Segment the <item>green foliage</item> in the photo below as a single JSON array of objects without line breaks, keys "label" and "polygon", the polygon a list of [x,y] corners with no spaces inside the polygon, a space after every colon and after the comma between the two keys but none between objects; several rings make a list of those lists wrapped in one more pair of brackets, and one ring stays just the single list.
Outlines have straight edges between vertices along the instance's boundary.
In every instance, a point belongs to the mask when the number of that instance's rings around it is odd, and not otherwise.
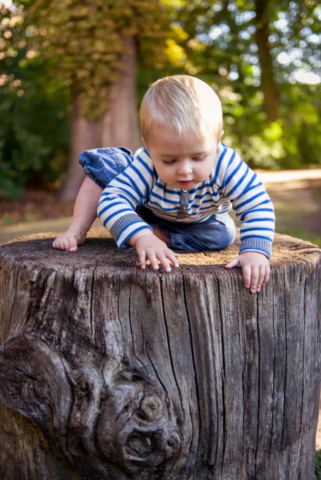
[{"label": "green foliage", "polygon": [[[321,478],[321,450],[317,450],[319,451],[316,451],[315,469],[315,471],[314,475],[313,480],[320,480]],[[320,242],[319,245],[321,244]]]},{"label": "green foliage", "polygon": [[120,57],[123,51],[123,38],[128,35],[135,36],[140,53],[147,65],[160,66],[165,57],[166,35],[164,28],[168,8],[157,0],[123,0],[116,2],[108,0],[93,0],[86,5],[80,0],[65,0],[61,2],[48,2],[44,0],[15,0],[11,9],[0,7],[1,18],[0,27],[0,67],[3,74],[0,78],[0,166],[1,170],[0,196],[17,196],[28,183],[50,184],[58,180],[65,168],[66,162],[68,124],[66,116],[71,106],[71,98],[77,95],[83,115],[90,119],[95,120],[108,109],[108,94],[110,86],[119,75],[121,66]]},{"label": "green foliage", "polygon": [[48,185],[57,181],[64,172],[68,147],[68,132],[69,128],[66,116],[66,109],[69,102],[69,95],[68,91],[45,74],[46,70],[46,65],[38,59],[30,60],[25,66],[21,67],[20,62],[21,57],[15,56],[2,59],[2,68],[0,96],[0,198],[15,198],[19,196],[26,186],[31,182],[35,185],[42,186]]},{"label": "green foliage", "polygon": [[245,161],[252,167],[277,170],[281,169],[304,168],[321,164],[321,159],[319,154],[321,147],[321,107],[320,103],[321,85],[305,85],[289,84],[281,106],[281,115],[279,120],[271,124],[267,123],[264,114],[262,96],[259,91],[248,100],[248,104],[243,106],[242,98],[231,89],[222,89],[221,94],[225,115],[225,141],[236,148],[240,153]]},{"label": "green foliage", "polygon": [[109,87],[119,74],[123,35],[135,36],[138,48],[138,106],[148,85],[161,76],[177,73],[196,75],[208,82],[218,92],[223,104],[225,134],[222,140],[236,148],[251,167],[276,169],[287,168],[302,168],[321,164],[321,84],[304,84],[302,75],[308,72],[321,76],[321,8],[316,0],[268,0],[269,34],[268,48],[273,61],[273,75],[280,97],[280,117],[271,124],[266,118],[256,35],[256,0],[134,0],[93,0],[86,2],[79,0],[63,0],[59,2],[48,2],[44,0],[15,0],[13,11],[1,6],[0,41],[0,192],[7,195],[14,190],[16,194],[30,181],[46,184],[57,181],[64,169],[68,140],[68,116],[72,95],[80,96],[83,113],[90,119],[97,119],[108,107],[107,102]]},{"label": "green foliage", "polygon": [[269,19],[269,43],[267,47],[273,60],[273,80],[276,84],[281,98],[280,118],[269,126],[266,115],[261,83],[260,69],[257,40],[255,34],[257,28],[256,11],[256,0],[193,0],[186,4],[182,2],[176,9],[176,21],[188,36],[178,43],[185,49],[187,60],[184,72],[201,77],[211,85],[219,95],[222,101],[224,113],[224,141],[235,148],[252,167],[277,169],[286,168],[303,168],[307,166],[321,164],[320,150],[321,146],[321,106],[320,101],[321,85],[299,83],[298,78],[304,78],[302,74],[310,72],[321,77],[321,10],[316,0],[294,1],[289,2],[269,0],[267,12]]},{"label": "green foliage", "polygon": [[[165,44],[165,27],[167,19],[166,8],[157,0],[94,0],[84,4],[83,0],[62,0],[58,2],[43,0],[14,0],[20,16],[18,46],[22,37],[27,44],[29,53],[49,60],[51,74],[64,84],[70,86],[79,99],[82,112],[88,119],[95,120],[106,111],[108,95],[111,84],[117,79],[121,68],[120,56],[124,50],[123,37],[134,35],[146,60],[155,64],[160,62]],[[8,25],[9,35],[16,26]]]}]

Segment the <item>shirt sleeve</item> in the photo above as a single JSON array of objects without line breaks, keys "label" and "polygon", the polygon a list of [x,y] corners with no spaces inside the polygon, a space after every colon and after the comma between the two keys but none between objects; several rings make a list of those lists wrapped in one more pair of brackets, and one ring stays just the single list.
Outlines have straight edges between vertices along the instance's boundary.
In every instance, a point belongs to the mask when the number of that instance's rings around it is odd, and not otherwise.
[{"label": "shirt sleeve", "polygon": [[152,229],[149,225],[140,218],[135,211],[136,207],[145,203],[149,198],[152,182],[153,172],[153,168],[151,160],[146,150],[137,155],[129,167],[109,184],[104,190],[100,198],[98,205],[97,214],[104,226],[111,234],[115,240],[118,247],[123,250],[132,248],[125,244],[134,234],[143,229]]},{"label": "shirt sleeve", "polygon": [[275,217],[273,204],[263,184],[259,180],[257,176],[233,150],[223,145],[215,170],[213,177],[214,181],[219,187],[221,194],[231,202],[238,218],[240,219],[240,239],[241,237],[240,253],[247,251],[256,251],[266,255],[269,259],[271,256],[275,227]]}]

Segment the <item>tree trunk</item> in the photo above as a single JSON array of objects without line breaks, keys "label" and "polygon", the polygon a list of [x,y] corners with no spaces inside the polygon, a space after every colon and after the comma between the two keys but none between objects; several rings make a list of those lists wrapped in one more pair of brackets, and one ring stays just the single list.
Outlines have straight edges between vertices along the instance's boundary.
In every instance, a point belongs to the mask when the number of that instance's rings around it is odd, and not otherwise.
[{"label": "tree trunk", "polygon": [[114,83],[111,89],[110,96],[110,106],[103,117],[102,126],[102,144],[108,146],[125,146],[134,151],[141,145],[138,124],[137,101],[136,74],[136,39],[132,36],[123,36],[123,42],[125,50],[122,60],[122,65],[121,76],[118,82]]},{"label": "tree trunk", "polygon": [[269,1],[265,0],[255,0],[256,24],[256,34],[255,36],[258,49],[258,55],[261,71],[261,87],[264,97],[265,112],[268,120],[270,122],[276,121],[279,117],[280,101],[280,97],[273,70],[273,61],[269,44],[269,18],[268,14],[269,6]]},{"label": "tree trunk", "polygon": [[119,79],[111,86],[106,114],[96,121],[88,121],[80,112],[78,96],[75,94],[71,124],[70,149],[66,176],[58,196],[60,200],[71,200],[75,199],[84,178],[83,170],[78,161],[80,153],[85,150],[96,148],[115,146],[125,146],[134,151],[140,146],[136,98],[136,50],[134,37],[123,37],[124,52],[120,61]]},{"label": "tree trunk", "polygon": [[79,163],[79,155],[85,150],[97,148],[101,147],[101,120],[94,121],[90,121],[80,114],[79,96],[75,94],[73,104],[73,109],[71,117],[70,149],[66,176],[58,195],[59,200],[74,200],[85,177],[83,170]]},{"label": "tree trunk", "polygon": [[51,249],[51,239],[41,238],[4,245],[0,249],[0,341],[0,419],[0,477],[7,480],[26,479],[84,479],[121,480],[130,479],[209,480],[309,480],[313,475],[320,381],[321,250],[312,244],[289,237],[276,235],[271,280],[259,294],[251,294],[244,288],[240,269],[227,270],[222,267],[236,255],[238,243],[220,252],[180,254],[180,268],[168,274],[161,271],[141,271],[135,251],[118,251],[112,239],[91,238],[74,254]]}]

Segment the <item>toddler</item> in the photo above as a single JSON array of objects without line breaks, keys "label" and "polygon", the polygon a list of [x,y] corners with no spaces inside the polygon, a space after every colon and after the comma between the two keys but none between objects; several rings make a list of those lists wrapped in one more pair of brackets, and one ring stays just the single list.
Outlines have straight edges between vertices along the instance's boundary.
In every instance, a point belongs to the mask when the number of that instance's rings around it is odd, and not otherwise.
[{"label": "toddler", "polygon": [[120,249],[135,247],[139,257],[141,267],[145,269],[147,257],[155,270],[159,261],[168,273],[171,269],[170,263],[178,267],[177,254],[171,249],[180,249],[196,251],[223,249],[235,241],[235,225],[228,213],[232,205],[241,223],[241,244],[239,254],[226,268],[241,266],[245,285],[252,293],[260,291],[262,285],[268,282],[270,271],[269,263],[274,231],[274,211],[272,203],[264,187],[255,174],[239,157],[234,150],[221,143],[222,132],[222,110],[220,101],[211,87],[199,79],[185,75],[176,75],[163,78],[151,85],[144,96],[140,110],[140,121],[144,148],[139,149],[134,156],[124,147],[86,151],[79,157],[87,176],[76,199],[72,224],[68,230],[54,241],[53,247],[74,252],[83,241],[97,214],[103,224],[111,233]]}]

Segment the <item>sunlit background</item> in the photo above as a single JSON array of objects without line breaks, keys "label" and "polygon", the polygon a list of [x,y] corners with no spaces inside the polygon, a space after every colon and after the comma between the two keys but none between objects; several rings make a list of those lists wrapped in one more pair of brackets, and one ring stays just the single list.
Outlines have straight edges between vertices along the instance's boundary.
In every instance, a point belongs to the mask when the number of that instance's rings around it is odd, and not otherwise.
[{"label": "sunlit background", "polygon": [[[6,0],[0,3],[0,227],[6,228],[24,222],[57,219],[71,215],[73,202],[83,177],[78,162],[79,153],[85,149],[123,144],[133,150],[140,145],[137,110],[144,92],[151,82],[164,75],[182,73],[199,76],[210,84],[221,98],[224,110],[224,142],[233,147],[252,168],[275,175],[267,185],[276,204],[279,230],[296,234],[319,242],[321,234],[320,210],[321,196],[320,173],[306,174],[321,168],[321,7],[316,0],[279,1],[267,0],[118,0],[113,3],[102,0],[92,0],[87,6],[82,0],[27,0],[13,2]],[[277,172],[299,170],[301,181],[287,174],[280,183]]]}]

